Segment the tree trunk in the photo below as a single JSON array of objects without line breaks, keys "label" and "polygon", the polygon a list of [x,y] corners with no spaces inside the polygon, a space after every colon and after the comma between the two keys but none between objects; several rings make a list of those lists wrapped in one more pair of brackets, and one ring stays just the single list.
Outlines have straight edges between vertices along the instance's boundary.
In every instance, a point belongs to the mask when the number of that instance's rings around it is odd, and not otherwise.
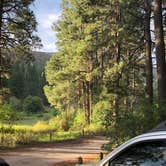
[{"label": "tree trunk", "polygon": [[83,106],[84,104],[83,108],[84,106],[85,116],[85,122],[88,124],[90,124],[90,116],[91,110],[90,101],[90,97],[89,82],[87,81],[83,83],[84,93],[84,97]]},{"label": "tree trunk", "polygon": [[155,44],[156,54],[157,68],[157,72],[158,90],[158,99],[160,103],[166,101],[166,69],[165,54],[165,50],[164,37],[163,30],[162,13],[162,0],[154,0],[154,16],[155,34]]},{"label": "tree trunk", "polygon": [[86,118],[86,89],[85,82],[82,83],[83,89],[82,93],[83,97],[82,107],[85,112],[85,120]]},{"label": "tree trunk", "polygon": [[[115,56],[115,62],[118,66],[119,65],[120,59],[120,48],[119,33],[117,29],[116,37],[116,41]],[[115,119],[116,125],[118,124],[119,120],[119,97],[120,97],[118,93],[117,91],[117,93],[114,100],[114,105],[115,115]],[[121,13],[120,11],[119,0],[117,0],[116,3],[116,22],[118,26],[118,29],[119,27],[120,29],[119,24],[121,21]],[[116,88],[118,89],[119,87],[120,75],[121,74],[117,73]]]},{"label": "tree trunk", "polygon": [[104,58],[105,50],[103,50],[103,52],[101,54],[101,79],[103,82],[104,70]]},{"label": "tree trunk", "polygon": [[3,85],[2,80],[3,70],[3,66],[2,51],[2,27],[3,21],[2,23],[3,12],[3,8],[4,0],[1,0],[0,5],[0,92],[2,89]]},{"label": "tree trunk", "polygon": [[77,101],[78,99],[77,104],[77,108],[80,110],[82,107],[81,101],[82,91],[82,87],[83,89],[81,82],[78,87],[78,97]]},{"label": "tree trunk", "polygon": [[150,0],[144,0],[144,3],[145,13],[146,11],[145,16],[145,25],[144,30],[146,43],[145,47],[146,57],[146,91],[149,103],[151,106],[153,103],[153,73],[152,64],[151,47],[151,38],[150,27],[151,9],[151,5],[149,1]]},{"label": "tree trunk", "polygon": [[89,85],[88,81],[84,82],[83,83],[84,95],[83,93],[84,97],[83,106],[84,107],[85,115],[85,122],[88,124],[90,124],[90,98],[89,89]]},{"label": "tree trunk", "polygon": [[90,124],[90,120],[91,110],[91,101],[90,88],[90,81],[87,81],[86,84],[87,89],[86,87],[87,91],[87,100],[86,104],[87,102],[86,111],[86,120],[87,124]]}]

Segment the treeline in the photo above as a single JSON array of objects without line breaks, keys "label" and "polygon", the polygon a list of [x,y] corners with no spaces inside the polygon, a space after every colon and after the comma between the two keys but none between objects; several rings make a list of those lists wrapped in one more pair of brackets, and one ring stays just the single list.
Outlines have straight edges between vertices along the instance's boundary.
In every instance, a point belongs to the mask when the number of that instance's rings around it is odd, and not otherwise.
[{"label": "treeline", "polygon": [[16,98],[22,99],[28,96],[28,95],[37,96],[42,96],[42,85],[43,87],[44,77],[42,81],[42,72],[40,71],[39,70],[35,64],[36,63],[30,63],[26,64],[22,63],[23,64],[19,63],[14,65],[11,70],[11,76],[9,80],[9,87],[11,91],[12,95],[13,96],[18,97]]},{"label": "treeline", "polygon": [[[52,105],[61,110],[79,112],[84,113],[84,120],[86,124],[95,123],[99,123],[110,129],[111,133],[115,135],[116,140],[132,136],[147,130],[160,121],[165,119],[166,111],[164,106],[166,99],[166,84],[165,80],[166,74],[164,35],[163,30],[165,19],[162,15],[164,11],[162,8],[164,4],[161,0],[154,0],[153,2],[148,0],[143,1],[131,0],[78,0],[63,0],[62,7],[62,14],[60,20],[53,26],[57,36],[58,51],[47,64],[45,72],[48,83],[44,88],[48,100]],[[157,89],[153,89],[153,63],[157,64]]]},{"label": "treeline", "polygon": [[[10,73],[10,77],[8,81],[7,80],[7,85],[10,90],[10,96],[15,96],[16,98],[21,100],[25,98],[30,95],[33,96],[38,96],[42,99],[45,104],[48,104],[47,100],[44,94],[43,87],[46,83],[44,72],[44,65],[46,62],[50,57],[50,55],[44,54],[42,52],[38,52],[38,54],[41,56],[40,59],[44,58],[43,59],[43,63],[39,62],[38,61],[37,59],[39,58],[37,54],[37,56],[34,55],[37,53],[33,52],[32,55],[34,57],[34,61],[33,61],[26,63],[24,61],[19,63],[15,63],[11,68]],[[46,57],[41,57],[43,56],[48,56]]]}]

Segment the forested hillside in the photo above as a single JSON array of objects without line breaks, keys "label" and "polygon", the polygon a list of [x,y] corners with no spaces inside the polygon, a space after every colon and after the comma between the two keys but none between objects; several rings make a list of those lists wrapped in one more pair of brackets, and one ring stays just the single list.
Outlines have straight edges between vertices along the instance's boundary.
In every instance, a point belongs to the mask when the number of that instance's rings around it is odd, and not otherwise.
[{"label": "forested hillside", "polygon": [[41,67],[41,69],[44,69],[45,66],[47,61],[52,57],[50,56],[52,56],[56,53],[51,53],[43,52],[33,51],[32,54],[33,58],[34,56],[34,61],[37,65]]},{"label": "forested hillside", "polygon": [[44,68],[47,61],[49,60],[53,53],[36,52],[32,52],[31,54],[32,60],[29,62],[21,61],[17,62],[13,65],[11,69],[11,73],[10,78],[8,82],[8,86],[11,91],[11,96],[13,96],[19,99],[23,99],[27,97],[29,95],[42,97],[44,101],[45,100],[47,99],[44,96],[43,90],[43,86],[46,84],[44,72]]}]

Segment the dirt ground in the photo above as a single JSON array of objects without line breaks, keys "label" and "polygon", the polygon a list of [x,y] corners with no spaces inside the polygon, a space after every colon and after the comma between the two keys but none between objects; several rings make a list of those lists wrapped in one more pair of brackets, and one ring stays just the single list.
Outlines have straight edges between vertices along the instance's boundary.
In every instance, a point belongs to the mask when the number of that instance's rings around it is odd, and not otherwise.
[{"label": "dirt ground", "polygon": [[76,165],[73,163],[76,163],[79,157],[82,157],[84,162],[91,162],[97,159],[101,151],[100,147],[105,143],[109,141],[104,137],[98,136],[92,136],[94,137],[82,138],[81,139],[74,141],[70,141],[52,144],[50,145],[44,145],[22,148],[17,149],[13,150],[0,151],[0,157],[1,157],[7,161],[10,165],[11,166],[65,166],[63,165],[67,166]]}]

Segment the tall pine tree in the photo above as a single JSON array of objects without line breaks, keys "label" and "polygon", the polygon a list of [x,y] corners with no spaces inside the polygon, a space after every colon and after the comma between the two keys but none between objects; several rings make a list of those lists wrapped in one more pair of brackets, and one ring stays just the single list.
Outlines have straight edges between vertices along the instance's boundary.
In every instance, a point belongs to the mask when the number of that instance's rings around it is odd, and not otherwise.
[{"label": "tall pine tree", "polygon": [[19,54],[26,55],[24,54],[28,53],[32,43],[33,45],[35,41],[39,39],[33,35],[34,30],[36,30],[36,26],[37,24],[33,11],[31,11],[30,6],[33,2],[35,0],[1,0],[0,3],[0,98],[2,98],[5,93],[5,80],[9,77],[10,63],[15,57],[13,56],[17,55],[17,51],[19,50]]}]

